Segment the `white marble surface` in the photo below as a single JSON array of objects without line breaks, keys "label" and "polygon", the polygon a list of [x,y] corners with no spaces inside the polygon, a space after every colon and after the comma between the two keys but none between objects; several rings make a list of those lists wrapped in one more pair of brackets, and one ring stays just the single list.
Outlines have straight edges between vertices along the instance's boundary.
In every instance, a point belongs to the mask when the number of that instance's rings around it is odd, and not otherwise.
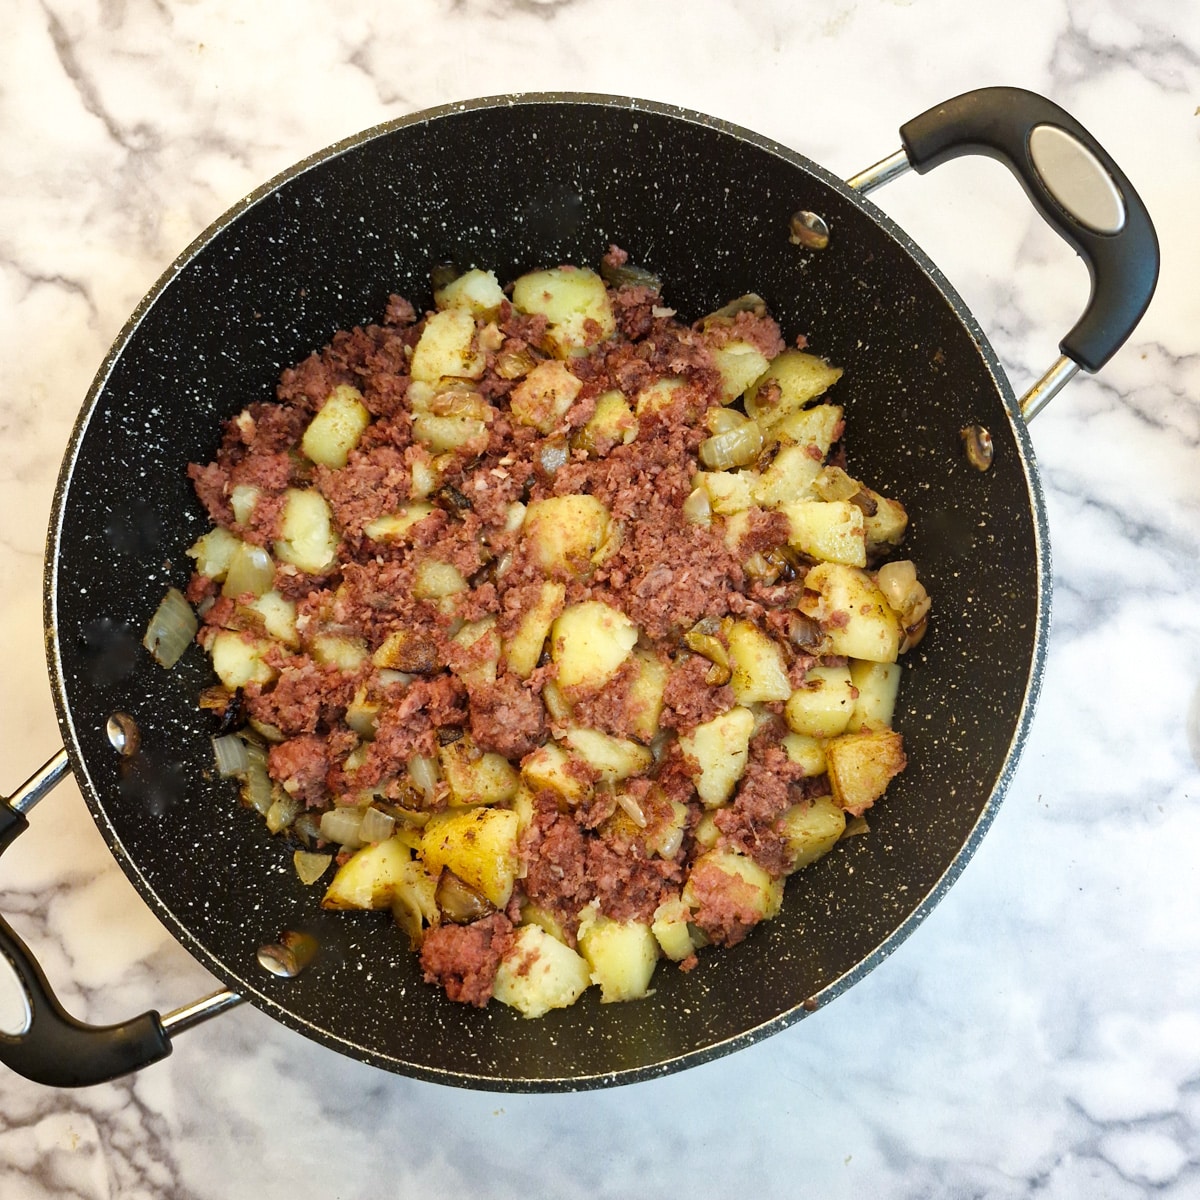
[{"label": "white marble surface", "polygon": [[[59,459],[94,369],[135,303],[187,241],[250,188],[311,151],[380,120],[455,99],[521,89],[576,89],[633,94],[694,107],[759,130],[848,175],[897,148],[896,126],[933,103],[982,83],[1011,82],[1051,95],[1093,129],[1136,182],[1158,225],[1164,259],[1159,292],[1142,327],[1101,375],[1076,381],[1034,425],[1055,554],[1056,609],[1043,697],[1032,738],[1000,815],[960,882],[899,952],[824,1012],[752,1049],[668,1079],[605,1092],[549,1097],[472,1093],[401,1079],[335,1055],[245,1008],[180,1039],[173,1057],[132,1079],[77,1093],[53,1092],[0,1073],[0,1198],[441,1197],[811,1196],[1120,1198],[1200,1196],[1200,699],[1200,298],[1195,210],[1200,188],[1200,9],[1193,0],[766,0],[408,0],[257,0],[7,0],[0,49],[0,440],[0,786],[10,790],[59,745],[39,633],[43,541]],[[70,781],[48,798],[0,868],[0,907],[35,947],[68,1006],[96,1022],[177,1006],[212,988],[212,981],[156,923],[110,857]],[[991,163],[961,163],[881,192],[879,199],[941,265],[990,332],[1018,390],[1047,365],[1084,299],[1085,273]]]}]

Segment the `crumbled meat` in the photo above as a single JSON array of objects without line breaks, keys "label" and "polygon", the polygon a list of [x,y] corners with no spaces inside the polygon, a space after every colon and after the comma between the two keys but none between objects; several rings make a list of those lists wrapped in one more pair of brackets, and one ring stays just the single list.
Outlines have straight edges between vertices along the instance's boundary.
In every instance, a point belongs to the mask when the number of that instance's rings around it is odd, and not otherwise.
[{"label": "crumbled meat", "polygon": [[440,984],[450,999],[483,1007],[491,997],[497,970],[502,959],[514,942],[513,923],[502,913],[495,913],[467,925],[443,924],[429,930],[422,940],[420,960],[426,982]]}]

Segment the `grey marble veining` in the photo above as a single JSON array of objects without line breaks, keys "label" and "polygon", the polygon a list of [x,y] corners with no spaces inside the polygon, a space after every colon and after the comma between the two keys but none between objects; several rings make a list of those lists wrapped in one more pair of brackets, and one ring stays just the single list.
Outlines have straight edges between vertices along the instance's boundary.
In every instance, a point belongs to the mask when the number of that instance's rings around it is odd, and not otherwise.
[{"label": "grey marble veining", "polygon": [[[680,1075],[605,1092],[545,1097],[468,1092],[397,1078],[332,1053],[246,1007],[180,1038],[172,1058],[131,1079],[80,1092],[53,1092],[0,1073],[0,1198],[207,1200],[218,1197],[486,1197],[769,1196],[1103,1200],[1200,1196],[1200,391],[1200,265],[1194,211],[1200,188],[1200,8],[1189,0],[980,0],[787,0],[636,3],[631,0],[413,0],[412,4],[205,0],[168,6],[148,0],[12,0],[0,49],[0,453],[0,789],[9,790],[59,746],[40,633],[43,542],[55,479],[77,410],[110,343],[142,295],[193,237],[252,188],[322,146],[386,119],[452,100],[527,89],[624,93],[698,109],[757,130],[848,176],[896,149],[898,124],[937,101],[980,84],[1013,83],[1049,94],[1097,134],[1136,183],[1157,225],[1164,258],[1159,290],[1143,324],[1100,376],[1076,380],[1032,425],[1053,543],[1055,608],[1041,703],[1021,765],[984,844],[933,915],[888,960],[825,1010],[761,1044]],[[0,863],[0,908],[33,946],[71,1011],[98,1022],[188,1003],[214,983],[148,912],[109,854],[70,781],[37,807],[29,830]],[[1018,392],[1055,359],[1057,340],[1083,307],[1087,275],[993,163],[959,163],[885,187],[875,198],[940,265],[986,329]]]}]

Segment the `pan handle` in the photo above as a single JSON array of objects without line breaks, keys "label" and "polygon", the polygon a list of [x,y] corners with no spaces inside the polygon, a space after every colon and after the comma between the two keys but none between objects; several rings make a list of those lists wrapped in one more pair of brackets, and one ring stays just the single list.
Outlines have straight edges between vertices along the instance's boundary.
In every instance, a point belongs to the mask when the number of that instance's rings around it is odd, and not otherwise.
[{"label": "pan handle", "polygon": [[[1086,129],[1060,107],[1037,93],[1011,87],[991,87],[968,92],[922,113],[899,129],[904,150],[847,182],[863,194],[911,168],[922,174],[953,158],[974,153],[1000,160],[1012,171],[1041,215],[1087,262],[1092,292],[1081,317],[1059,345],[1063,356],[1090,373],[1099,370],[1129,337],[1149,305],[1159,274],[1159,248],[1155,231],[1145,206],[1125,174]],[[1051,373],[1065,374],[1061,361]]]},{"label": "pan handle", "polygon": [[[62,1007],[36,959],[4,918],[0,915],[0,953],[7,960],[23,988],[30,1013],[24,1030],[19,1033],[0,1032],[0,1062],[32,1081],[54,1087],[78,1087],[102,1083],[137,1070],[171,1054],[171,1034],[240,1002],[240,997],[226,991],[163,1018],[154,1010],[115,1025],[95,1026],[78,1021]],[[28,826],[27,812],[70,771],[66,753],[62,749],[10,797],[0,799],[0,855]]]}]

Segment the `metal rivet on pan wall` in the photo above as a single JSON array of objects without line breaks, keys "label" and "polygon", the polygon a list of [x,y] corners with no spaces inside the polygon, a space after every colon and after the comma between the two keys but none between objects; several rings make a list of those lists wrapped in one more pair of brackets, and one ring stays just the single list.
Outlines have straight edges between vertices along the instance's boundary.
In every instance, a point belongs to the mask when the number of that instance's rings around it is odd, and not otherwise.
[{"label": "metal rivet on pan wall", "polygon": [[295,978],[315,959],[319,944],[311,935],[289,930],[280,935],[279,942],[260,946],[256,955],[259,965],[272,974],[284,978]]},{"label": "metal rivet on pan wall", "polygon": [[817,214],[806,210],[800,210],[792,214],[789,224],[789,241],[793,244],[802,245],[809,249],[822,250],[828,246],[830,238],[829,228],[824,219]]},{"label": "metal rivet on pan wall", "polygon": [[139,750],[140,734],[137,724],[129,714],[122,712],[116,712],[111,715],[106,723],[106,734],[111,745],[123,757],[131,757]]},{"label": "metal rivet on pan wall", "polygon": [[980,425],[973,424],[962,428],[960,432],[968,460],[978,471],[987,471],[992,464],[994,453],[993,439],[987,429]]}]

